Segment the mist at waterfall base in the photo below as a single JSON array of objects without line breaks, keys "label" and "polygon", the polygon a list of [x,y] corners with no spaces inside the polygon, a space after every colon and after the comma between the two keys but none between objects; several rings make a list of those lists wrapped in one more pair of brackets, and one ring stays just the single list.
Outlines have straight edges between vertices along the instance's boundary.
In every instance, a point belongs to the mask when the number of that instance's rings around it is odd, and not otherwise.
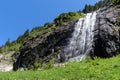
[{"label": "mist at waterfall base", "polygon": [[75,28],[71,38],[69,39],[69,43],[64,50],[66,54],[65,55],[66,61],[80,61],[86,58],[87,54],[88,56],[92,50],[93,46],[92,48],[93,43],[94,31],[93,33],[95,26],[97,12],[92,12],[94,13],[89,13],[84,16],[84,17],[79,19],[79,21],[75,24]]}]

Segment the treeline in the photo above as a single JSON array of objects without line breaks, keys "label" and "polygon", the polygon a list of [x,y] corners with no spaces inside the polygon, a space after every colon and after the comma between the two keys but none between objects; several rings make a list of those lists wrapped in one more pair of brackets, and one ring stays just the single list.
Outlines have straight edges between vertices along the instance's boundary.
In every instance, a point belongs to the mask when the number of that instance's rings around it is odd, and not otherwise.
[{"label": "treeline", "polygon": [[99,8],[103,8],[103,7],[112,5],[116,5],[120,4],[120,0],[101,0],[94,5],[87,5],[87,3],[82,11],[83,13],[87,13],[98,10]]},{"label": "treeline", "polygon": [[27,40],[29,36],[29,30],[26,30],[24,34],[20,36],[14,41],[11,42],[10,39],[7,40],[5,44],[6,45],[1,46],[0,49],[0,53],[6,52],[9,51],[18,51],[20,47],[23,43],[23,42]]}]

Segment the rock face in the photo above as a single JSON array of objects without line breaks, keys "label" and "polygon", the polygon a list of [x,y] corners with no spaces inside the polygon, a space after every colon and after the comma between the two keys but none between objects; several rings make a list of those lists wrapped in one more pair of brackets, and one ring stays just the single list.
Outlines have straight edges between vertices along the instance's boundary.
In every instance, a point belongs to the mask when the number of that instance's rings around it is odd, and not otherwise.
[{"label": "rock face", "polygon": [[14,70],[13,69],[13,65],[8,64],[4,63],[2,63],[4,64],[0,63],[0,72],[5,72]]},{"label": "rock face", "polygon": [[120,6],[115,6],[117,7],[106,7],[98,11],[96,25],[94,40],[95,41],[94,48],[94,55],[101,57],[111,57],[119,53],[120,51],[119,52],[120,47],[120,43],[119,38],[120,37],[119,34],[118,26],[120,26],[118,22],[117,23],[117,19],[120,15]]},{"label": "rock face", "polygon": [[13,70],[13,66],[12,63],[13,65],[12,61],[13,62],[11,57],[9,56],[11,55],[15,52],[10,52],[10,54],[6,55],[8,54],[0,54],[0,72],[12,71]]},{"label": "rock face", "polygon": [[[76,22],[75,20],[74,22],[70,22],[65,25],[61,26],[59,26],[56,30],[52,30],[49,34],[46,34],[40,35],[35,38],[31,39],[23,45],[24,47],[20,49],[20,54],[17,59],[17,60],[14,64],[14,70],[18,69],[20,67],[25,67],[23,68],[29,67],[35,63],[36,61],[39,62],[39,61],[42,62],[48,62],[51,58],[55,58],[59,56],[57,56],[60,52],[61,54],[62,48],[62,46],[66,44],[67,44],[67,38],[71,36],[71,34],[74,30],[74,25]],[[56,61],[58,61],[57,59]]]},{"label": "rock face", "polygon": [[[23,45],[24,47],[20,49],[20,54],[17,58],[14,64],[14,70],[16,70],[21,67],[26,68],[30,67],[30,66],[34,65],[35,62],[48,62],[53,58],[55,58],[55,62],[63,62],[65,61],[65,57],[64,48],[68,43],[68,39],[70,38],[72,33],[74,30],[74,28],[76,21],[68,23],[66,25],[60,26],[55,30],[54,29],[48,34],[45,33],[45,34],[37,36],[37,37],[31,39]],[[93,58],[95,57],[93,56],[106,57],[110,57],[115,55],[120,52],[120,48],[119,47],[120,43],[119,38],[120,37],[119,34],[118,27],[120,23],[118,22],[117,21],[118,16],[120,16],[120,6],[115,6],[117,7],[107,7],[102,9],[98,11],[96,24],[95,26],[94,37],[94,41],[93,46],[94,48],[91,54],[89,55]]]}]

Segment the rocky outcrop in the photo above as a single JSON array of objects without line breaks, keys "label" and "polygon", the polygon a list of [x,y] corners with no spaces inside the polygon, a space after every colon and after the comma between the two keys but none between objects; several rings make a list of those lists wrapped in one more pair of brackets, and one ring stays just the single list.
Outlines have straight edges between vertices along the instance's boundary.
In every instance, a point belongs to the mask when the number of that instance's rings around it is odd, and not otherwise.
[{"label": "rocky outcrop", "polygon": [[[14,54],[14,51],[10,51],[10,52],[2,54],[0,54],[0,72],[12,71],[13,69],[13,60],[11,56]],[[9,53],[9,54],[8,55],[8,53]]]},{"label": "rocky outcrop", "polygon": [[118,22],[117,23],[117,19],[120,15],[120,6],[115,6],[117,7],[106,7],[102,9],[99,10],[97,16],[96,26],[95,33],[94,42],[95,40],[94,49],[94,54],[95,56],[104,57],[110,57],[114,56],[119,53],[120,53],[119,48],[120,50],[120,44],[119,37],[120,37],[119,35],[118,26],[120,26]]},{"label": "rocky outcrop", "polygon": [[[52,58],[57,57],[57,56],[60,52],[63,49],[61,49],[63,45],[65,45],[67,42],[67,38],[70,37],[70,36],[74,29],[74,25],[76,22],[75,20],[74,22],[70,22],[65,25],[63,25],[56,28],[58,29],[54,30],[54,29],[46,34],[46,33],[42,35],[40,35],[36,37],[31,39],[23,45],[24,47],[20,49],[20,54],[17,59],[17,60],[14,64],[14,70],[19,69],[17,68],[22,67],[26,68],[27,66],[27,68],[33,65],[36,61],[39,62],[39,61],[42,62],[47,62]],[[56,61],[58,61],[57,59]]]}]

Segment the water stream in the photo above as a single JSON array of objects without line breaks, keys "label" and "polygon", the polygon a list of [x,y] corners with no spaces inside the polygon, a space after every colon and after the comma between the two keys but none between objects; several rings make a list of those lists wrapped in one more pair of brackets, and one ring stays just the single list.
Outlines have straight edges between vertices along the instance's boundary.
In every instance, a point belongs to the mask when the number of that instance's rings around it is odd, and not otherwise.
[{"label": "water stream", "polygon": [[67,61],[72,61],[74,60],[79,61],[86,58],[87,55],[89,55],[92,49],[93,41],[94,31],[93,33],[94,29],[96,20],[96,14],[98,13],[94,12],[92,13],[90,13],[86,14],[84,18],[80,18],[78,22],[75,24],[75,28],[73,34],[72,33],[72,38],[70,38],[69,43],[66,47],[65,50],[66,54],[65,56]]}]

